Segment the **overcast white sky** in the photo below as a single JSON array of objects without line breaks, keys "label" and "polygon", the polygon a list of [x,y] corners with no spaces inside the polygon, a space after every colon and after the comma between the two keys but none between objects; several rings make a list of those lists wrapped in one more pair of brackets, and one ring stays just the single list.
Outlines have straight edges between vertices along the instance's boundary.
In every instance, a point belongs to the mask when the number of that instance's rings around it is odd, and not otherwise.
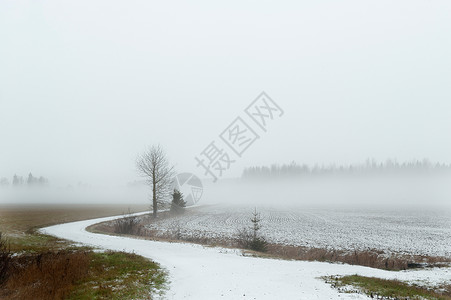
[{"label": "overcast white sky", "polygon": [[451,1],[445,1],[163,1],[30,1],[2,0],[0,6],[0,177],[31,172],[49,177],[51,181],[88,181],[98,178],[123,182],[138,178],[134,165],[135,157],[147,144],[162,143],[178,171],[196,171],[194,158],[230,124],[263,89],[285,110],[285,115],[271,124],[269,131],[232,166],[228,176],[240,175],[243,166],[295,161],[309,163],[347,163],[364,161],[368,156],[380,160],[396,158],[400,161],[427,157],[434,161],[451,163]]}]

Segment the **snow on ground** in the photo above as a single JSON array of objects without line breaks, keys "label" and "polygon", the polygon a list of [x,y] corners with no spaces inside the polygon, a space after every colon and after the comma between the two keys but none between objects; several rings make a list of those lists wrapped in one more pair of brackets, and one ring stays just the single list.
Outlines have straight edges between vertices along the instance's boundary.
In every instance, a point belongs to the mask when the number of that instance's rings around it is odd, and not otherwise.
[{"label": "snow on ground", "polygon": [[[347,250],[360,250],[375,249],[390,252],[434,256],[451,256],[451,214],[447,211],[414,211],[355,209],[318,209],[294,208],[286,209],[266,207],[257,207],[262,219],[262,227],[261,232],[270,242],[288,245]],[[206,236],[218,238],[233,238],[236,234],[237,230],[249,225],[254,207],[218,205],[198,207],[177,218],[177,222],[172,219],[165,219],[146,225],[150,229],[156,229],[162,232],[169,231],[178,223],[184,225],[177,228],[183,236]]]},{"label": "snow on ground", "polygon": [[87,245],[111,250],[133,252],[153,260],[157,262],[169,272],[170,281],[169,288],[166,294],[166,299],[319,299],[369,299],[363,295],[351,294],[340,294],[318,277],[333,275],[348,275],[355,274],[392,279],[423,281],[434,284],[451,280],[451,269],[434,269],[415,271],[392,272],[358,266],[313,262],[293,261],[247,257],[240,255],[241,251],[218,248],[210,248],[197,245],[181,243],[169,243],[90,233],[84,229],[93,224],[114,219],[118,217],[104,218],[70,223],[53,226],[42,229],[43,233],[63,238]]}]

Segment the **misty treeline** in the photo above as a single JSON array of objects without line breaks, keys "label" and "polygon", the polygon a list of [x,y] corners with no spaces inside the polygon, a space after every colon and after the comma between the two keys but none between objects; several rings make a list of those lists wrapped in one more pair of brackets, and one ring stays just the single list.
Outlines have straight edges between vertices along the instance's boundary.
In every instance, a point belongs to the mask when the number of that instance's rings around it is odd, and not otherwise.
[{"label": "misty treeline", "polygon": [[0,187],[4,187],[12,185],[13,187],[28,186],[48,186],[50,181],[46,178],[42,176],[38,177],[34,177],[31,172],[25,180],[23,176],[19,176],[15,174],[10,182],[7,178],[0,178]]},{"label": "misty treeline", "polygon": [[433,163],[427,159],[410,161],[401,163],[396,160],[389,159],[384,162],[378,162],[373,159],[367,159],[365,163],[360,164],[342,165],[337,165],[333,164],[329,165],[323,165],[315,164],[313,167],[306,164],[299,164],[295,162],[291,162],[290,164],[274,164],[270,166],[257,166],[245,168],[242,175],[242,178],[263,178],[307,176],[333,174],[372,173],[401,172],[414,172],[437,171],[451,171],[451,164]]}]

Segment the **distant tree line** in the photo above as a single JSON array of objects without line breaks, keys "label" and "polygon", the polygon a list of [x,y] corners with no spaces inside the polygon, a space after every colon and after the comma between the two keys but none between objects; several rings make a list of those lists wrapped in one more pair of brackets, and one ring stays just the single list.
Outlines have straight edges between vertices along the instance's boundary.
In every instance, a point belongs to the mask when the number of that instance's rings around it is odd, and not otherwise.
[{"label": "distant tree line", "polygon": [[413,160],[409,162],[400,163],[395,160],[388,160],[385,162],[378,162],[372,158],[372,160],[368,159],[365,163],[353,165],[338,165],[332,164],[327,166],[315,164],[313,167],[306,164],[299,164],[295,162],[291,162],[290,164],[274,164],[270,166],[257,166],[245,168],[242,175],[243,178],[264,178],[285,177],[308,176],[316,175],[337,174],[366,173],[397,172],[405,172],[412,171],[416,172],[423,171],[435,171],[446,170],[451,171],[451,164],[432,163],[428,159],[418,160]]},{"label": "distant tree line", "polygon": [[[42,176],[38,177],[34,177],[30,172],[26,180],[22,176],[14,175],[11,182],[12,186],[16,187],[25,186],[48,186],[49,182],[48,179]],[[10,181],[6,178],[0,178],[0,187],[10,186]]]}]

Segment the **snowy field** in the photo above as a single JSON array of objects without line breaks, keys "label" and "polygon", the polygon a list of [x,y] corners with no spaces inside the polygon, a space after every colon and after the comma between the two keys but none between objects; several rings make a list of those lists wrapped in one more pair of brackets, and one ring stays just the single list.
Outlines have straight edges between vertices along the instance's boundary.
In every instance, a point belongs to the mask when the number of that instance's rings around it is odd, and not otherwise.
[{"label": "snowy field", "polygon": [[241,255],[241,251],[228,249],[203,247],[199,245],[176,243],[168,243],[97,234],[87,232],[84,228],[96,223],[114,219],[114,217],[104,218],[57,225],[42,229],[44,233],[71,240],[83,244],[112,250],[133,252],[154,260],[159,263],[168,271],[170,283],[163,299],[310,299],[370,299],[363,295],[339,293],[319,277],[325,276],[358,274],[364,276],[371,276],[389,279],[396,279],[408,282],[431,286],[438,285],[451,281],[451,268],[414,270],[393,272],[365,267],[315,262],[293,261],[247,257]]},{"label": "snowy field", "polygon": [[[298,208],[282,209],[259,207],[262,219],[262,233],[269,241],[282,244],[345,250],[358,250],[375,249],[390,252],[423,255],[451,257],[451,211],[438,211],[414,210],[410,211],[362,210],[302,209]],[[167,219],[146,225],[149,229],[158,229],[161,233],[177,228],[183,236],[207,236],[221,238],[233,238],[239,228],[250,225],[253,207],[226,206],[215,205],[194,208],[176,219]]]}]

